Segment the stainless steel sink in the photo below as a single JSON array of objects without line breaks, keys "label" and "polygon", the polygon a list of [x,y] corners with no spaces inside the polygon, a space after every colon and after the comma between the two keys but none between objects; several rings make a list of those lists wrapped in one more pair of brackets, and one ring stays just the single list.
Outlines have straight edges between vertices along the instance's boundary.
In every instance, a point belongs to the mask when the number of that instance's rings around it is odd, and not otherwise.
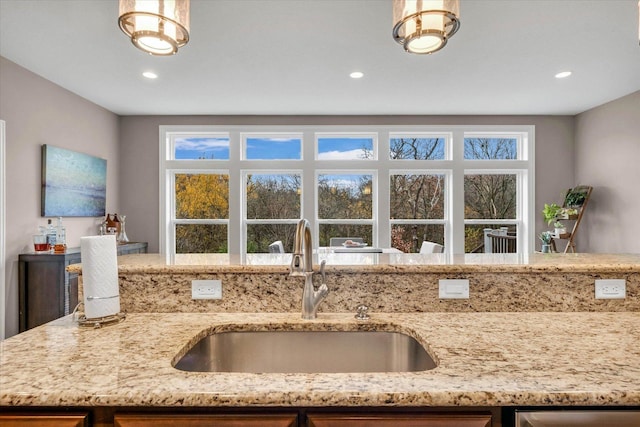
[{"label": "stainless steel sink", "polygon": [[408,372],[423,371],[435,368],[437,364],[418,341],[404,333],[380,331],[232,331],[212,334],[202,339],[186,352],[175,365],[178,370],[197,372],[287,373],[351,373],[374,372]]}]

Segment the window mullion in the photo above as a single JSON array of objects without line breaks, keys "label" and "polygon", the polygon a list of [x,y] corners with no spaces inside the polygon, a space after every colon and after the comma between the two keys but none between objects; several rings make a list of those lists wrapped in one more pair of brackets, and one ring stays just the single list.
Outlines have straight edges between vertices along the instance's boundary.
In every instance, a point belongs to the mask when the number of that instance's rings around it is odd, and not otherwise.
[{"label": "window mullion", "polygon": [[465,253],[465,228],[464,221],[465,217],[464,210],[465,203],[464,198],[464,132],[461,130],[456,130],[452,132],[451,141],[451,146],[452,166],[447,187],[449,191],[447,195],[448,205],[447,214],[448,224],[445,230],[445,242],[452,242],[444,246],[452,246],[447,252],[455,254],[461,254]]},{"label": "window mullion", "polygon": [[227,242],[228,254],[240,254],[245,252],[245,246],[243,242],[245,241],[246,227],[243,222],[244,214],[244,204],[242,184],[242,175],[243,163],[241,159],[242,144],[239,131],[234,131],[229,133],[230,142],[229,147],[229,220]]}]

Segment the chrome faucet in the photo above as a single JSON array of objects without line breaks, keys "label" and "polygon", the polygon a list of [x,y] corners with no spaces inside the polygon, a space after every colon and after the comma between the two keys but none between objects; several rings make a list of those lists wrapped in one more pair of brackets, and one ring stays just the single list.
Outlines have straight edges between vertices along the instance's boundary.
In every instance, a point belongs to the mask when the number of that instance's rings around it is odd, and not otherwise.
[{"label": "chrome faucet", "polygon": [[307,219],[301,219],[298,223],[295,237],[292,261],[290,267],[290,276],[300,276],[305,277],[305,282],[303,290],[302,305],[302,319],[315,319],[317,316],[317,308],[327,295],[329,290],[325,282],[325,261],[323,260],[321,264],[320,271],[322,278],[322,284],[316,291],[313,283],[312,242],[310,225]]}]

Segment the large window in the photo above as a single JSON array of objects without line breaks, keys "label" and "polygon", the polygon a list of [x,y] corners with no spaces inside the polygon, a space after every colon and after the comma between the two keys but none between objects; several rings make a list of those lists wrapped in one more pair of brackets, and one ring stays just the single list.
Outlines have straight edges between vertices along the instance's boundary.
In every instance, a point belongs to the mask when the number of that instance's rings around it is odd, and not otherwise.
[{"label": "large window", "polygon": [[532,202],[533,198],[533,127],[513,127],[353,126],[349,127],[215,126],[205,127],[161,126],[160,192],[161,248],[167,254],[245,254],[291,251],[297,221],[303,217],[311,221],[315,246],[329,246],[331,237],[358,237],[373,246],[398,249],[403,252],[418,252],[424,240],[444,245],[446,253],[487,252],[485,233],[493,228],[517,236],[518,252],[530,252],[533,248]]}]

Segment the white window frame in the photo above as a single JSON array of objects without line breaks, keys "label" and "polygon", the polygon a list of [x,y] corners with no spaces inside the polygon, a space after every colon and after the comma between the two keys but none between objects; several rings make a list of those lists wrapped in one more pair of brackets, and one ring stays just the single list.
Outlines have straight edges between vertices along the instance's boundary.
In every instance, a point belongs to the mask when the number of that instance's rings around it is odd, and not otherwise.
[{"label": "white window frame", "polygon": [[[220,219],[205,218],[201,219],[188,219],[176,218],[176,212],[175,199],[169,196],[168,205],[167,244],[172,245],[167,248],[167,253],[174,257],[176,250],[176,238],[175,233],[177,225],[201,224],[206,225],[227,225],[227,243],[230,239],[229,226],[230,218]],[[206,175],[229,175],[229,170],[225,169],[208,169],[200,168],[198,169],[171,169],[166,172],[170,191],[175,189],[175,176],[178,174],[190,174],[195,175],[199,174]]]},{"label": "white window frame", "polygon": [[[535,241],[534,201],[535,197],[535,125],[462,125],[446,126],[412,125],[294,126],[236,126],[165,126],[159,127],[160,141],[160,252],[169,256],[172,243],[168,232],[171,225],[170,196],[167,191],[173,191],[168,177],[171,169],[227,170],[229,174],[229,253],[244,256],[246,251],[246,216],[244,212],[244,172],[257,173],[276,170],[283,174],[301,171],[302,189],[301,216],[311,221],[315,247],[318,243],[319,219],[317,215],[317,175],[327,171],[343,173],[365,173],[375,171],[373,189],[373,214],[374,244],[380,247],[390,247],[391,221],[389,217],[389,175],[396,172],[421,174],[446,173],[445,214],[445,252],[452,254],[464,254],[464,226],[475,221],[464,219],[464,174],[473,171],[501,173],[508,171],[518,171],[518,193],[518,252],[533,253]],[[182,136],[197,135],[205,133],[229,135],[229,160],[171,160],[168,144],[173,133]],[[302,160],[243,160],[244,152],[243,135],[271,136],[276,135],[302,135]],[[337,161],[317,159],[317,137],[372,135],[377,135],[374,145],[375,160],[367,159]],[[403,136],[433,138],[445,137],[445,160],[390,160],[389,155],[389,137]],[[464,137],[518,137],[518,158],[514,160],[464,160]]]},{"label": "white window frame", "polygon": [[[242,220],[241,241],[241,253],[243,257],[247,254],[247,238],[249,225],[272,224],[296,224],[302,216],[302,206],[304,182],[303,170],[295,169],[282,170],[262,169],[256,169],[254,170],[242,170],[242,202],[241,209],[243,221]],[[252,174],[267,175],[300,175],[301,179],[300,207],[299,218],[271,219],[251,219],[247,217],[247,211],[246,206],[247,194],[246,190],[247,186],[247,176]]]},{"label": "white window frame", "polygon": [[315,188],[319,188],[319,175],[371,175],[372,179],[372,186],[371,190],[372,200],[372,218],[351,219],[341,218],[319,218],[319,206],[321,202],[317,196],[314,197],[315,209],[316,236],[317,236],[316,242],[318,241],[319,235],[319,229],[321,224],[345,225],[372,225],[372,246],[378,246],[378,222],[377,218],[378,206],[378,171],[374,169],[370,169],[371,166],[370,160],[358,160],[355,162],[367,162],[369,169],[357,169],[353,168],[347,169],[320,169],[315,171]]},{"label": "white window frame", "polygon": [[[452,235],[453,230],[450,221],[447,220],[451,211],[451,198],[447,197],[448,193],[448,189],[452,182],[452,171],[447,169],[433,169],[432,168],[419,170],[415,169],[393,169],[389,171],[389,188],[391,175],[444,175],[444,184],[445,188],[444,197],[444,213],[443,218],[421,219],[398,219],[389,219],[389,228],[392,229],[394,225],[411,225],[415,224],[422,225],[444,225],[444,230],[445,242],[449,241]],[[446,144],[445,146],[445,157],[446,155]],[[403,162],[406,160],[398,160]]]}]

